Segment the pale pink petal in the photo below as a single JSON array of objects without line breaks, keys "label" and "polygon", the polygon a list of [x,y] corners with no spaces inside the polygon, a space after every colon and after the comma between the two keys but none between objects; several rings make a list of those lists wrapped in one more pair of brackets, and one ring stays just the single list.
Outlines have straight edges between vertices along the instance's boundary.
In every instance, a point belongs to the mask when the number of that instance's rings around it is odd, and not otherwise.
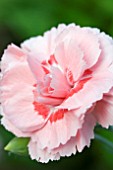
[{"label": "pale pink petal", "polygon": [[73,40],[70,40],[67,46],[67,50],[66,48],[65,51],[66,55],[65,53],[67,60],[67,68],[71,71],[72,71],[74,81],[77,81],[83,73],[86,67],[86,63],[84,59],[83,61],[84,56],[84,52],[80,49],[82,48],[79,48],[75,42],[76,42],[76,39],[71,39]]},{"label": "pale pink petal", "polygon": [[107,35],[105,33],[101,33],[99,36],[99,39],[101,52],[98,62],[96,64],[92,69],[96,74],[97,70],[99,73],[99,71],[101,72],[107,68],[110,67],[111,63],[113,66],[113,42],[111,38]]},{"label": "pale pink petal", "polygon": [[36,36],[38,37],[34,37],[29,39],[25,41],[21,44],[22,49],[27,53],[25,54],[29,54],[29,52],[32,52],[36,54],[42,54],[40,55],[44,57],[43,58],[39,57],[38,60],[41,61],[48,59],[49,59],[49,54],[50,56],[48,49],[48,45],[44,38],[42,37],[44,36]]},{"label": "pale pink petal", "polygon": [[70,40],[65,42],[59,43],[55,50],[55,57],[57,61],[61,68],[65,72],[67,70],[71,71],[72,72],[74,81],[78,80],[78,79],[82,74],[84,72],[85,68],[86,65],[84,60],[83,59],[84,55],[83,51],[79,48],[75,42],[76,42],[76,39],[71,38],[73,39]]},{"label": "pale pink petal", "polygon": [[93,133],[94,129],[95,124],[96,126],[96,121],[94,117],[91,113],[88,113],[88,115],[87,113],[82,127],[80,130],[79,129],[76,137],[76,141],[77,149],[80,153],[84,148],[85,146],[89,147],[90,145],[91,138],[92,140],[94,137],[94,131]]},{"label": "pale pink petal", "polygon": [[[83,117],[76,117],[76,111],[72,110],[74,111],[65,112],[63,117],[59,118],[58,119],[53,117],[50,121],[49,119],[48,121],[44,127],[40,130],[35,133],[32,137],[33,141],[37,141],[38,143],[38,147],[41,149],[43,149],[47,147],[49,149],[53,149],[57,147],[61,144],[65,144],[72,136],[76,136],[76,134],[78,130],[82,125],[83,121]],[[43,140],[43,137],[47,138],[45,139],[47,140]]]},{"label": "pale pink petal", "polygon": [[31,133],[29,132],[25,133],[20,130],[17,128],[16,127],[16,126],[11,123],[8,118],[4,116],[1,120],[1,124],[4,125],[7,130],[11,132],[18,137],[27,137],[31,136]]},{"label": "pale pink petal", "polygon": [[93,114],[95,115],[97,122],[103,126],[103,127],[108,128],[111,124],[113,127],[113,87],[112,89],[108,94],[104,95],[103,99],[97,102],[96,105],[95,110],[94,108]]},{"label": "pale pink petal", "polygon": [[44,96],[39,96],[37,99],[37,101],[46,105],[56,106],[61,104],[63,101],[63,99],[61,98],[48,97]]},{"label": "pale pink petal", "polygon": [[54,27],[49,31],[45,32],[44,34],[44,38],[48,46],[48,51],[49,55],[54,54],[54,52],[56,44],[56,38],[66,27],[66,25],[64,24],[59,24],[58,28],[57,29]]},{"label": "pale pink petal", "polygon": [[91,29],[81,28],[78,26],[77,27],[73,28],[75,27],[70,27],[69,29],[65,29],[57,38],[57,44],[58,44],[63,41],[64,43],[64,41],[68,41],[72,39],[76,39],[76,44],[78,44],[78,45],[83,52],[84,54],[84,59],[87,65],[87,68],[91,68],[94,64],[95,65],[98,60],[101,50],[99,47],[99,42],[98,38],[99,34],[100,33],[92,31]]},{"label": "pale pink petal", "polygon": [[66,144],[60,144],[59,146],[52,149],[48,148],[49,147],[41,148],[40,149],[40,145],[38,145],[39,140],[37,143],[33,140],[32,139],[29,145],[29,151],[32,158],[38,160],[39,162],[43,162],[47,163],[50,160],[57,160],[61,157],[59,156],[71,156],[72,154],[76,154],[76,150],[78,150],[80,153],[86,145],[87,146],[89,147],[91,138],[94,138],[93,130],[96,122],[94,118],[91,114],[88,114],[85,119],[82,128],[77,132],[77,136],[75,135],[77,137],[72,137],[68,140]]},{"label": "pale pink petal", "polygon": [[76,141],[74,137],[72,137],[65,145],[61,145],[58,147],[51,150],[47,149],[49,148],[42,149],[38,148],[37,143],[38,142],[34,142],[31,140],[28,146],[30,155],[32,159],[35,159],[40,162],[45,163],[49,162],[49,160],[53,161],[54,160],[59,160],[60,158],[60,156],[71,156],[71,155],[76,153]]},{"label": "pale pink petal", "polygon": [[40,54],[30,53],[27,59],[28,61],[28,63],[32,72],[33,72],[34,76],[38,82],[42,82],[41,81],[43,82],[44,80],[44,76],[45,74],[40,62],[38,56],[44,56]]},{"label": "pale pink petal", "polygon": [[65,156],[71,156],[73,153],[75,156],[76,152],[76,149],[77,151],[76,146],[76,139],[77,138],[73,137],[64,145],[61,144],[60,146],[56,148],[51,151],[52,154],[59,154],[59,155],[64,157]]},{"label": "pale pink petal", "polygon": [[26,58],[26,56],[22,50],[15,45],[13,44],[9,45],[8,47],[6,51],[5,49],[5,53],[3,55],[1,61],[2,59],[1,63],[1,67],[2,73],[3,73],[13,68],[14,67],[16,67],[16,65],[21,64],[24,62],[25,62]]},{"label": "pale pink petal", "polygon": [[53,91],[51,95],[52,96],[54,96],[60,98],[60,97],[62,98],[66,97],[69,92],[70,88],[69,84],[68,83],[64,73],[58,68],[56,67],[52,67],[51,70],[52,79],[50,85],[52,89],[53,87]]},{"label": "pale pink petal", "polygon": [[[97,101],[102,99],[104,93],[108,93],[113,84],[113,82],[112,73],[106,70],[106,71],[101,72],[97,74],[84,84],[82,89],[78,90],[79,91],[73,94],[73,95],[68,97],[58,108],[65,108],[72,109],[79,108],[78,111],[78,113],[84,113],[83,109],[88,108],[87,109],[91,107],[93,103]],[[103,86],[101,85],[104,84]]]},{"label": "pale pink petal", "polygon": [[58,154],[52,154],[50,150],[49,152],[47,148],[43,149],[41,149],[37,146],[37,142],[33,142],[32,139],[29,143],[28,148],[31,159],[34,159],[32,160],[36,159],[38,162],[47,163],[48,163],[50,159],[51,161],[55,160],[59,160],[60,159],[60,155]]},{"label": "pale pink petal", "polygon": [[[1,81],[1,100],[3,108],[3,111],[6,116],[15,127],[25,132],[29,132],[35,130],[41,126],[44,122],[44,120],[42,116],[37,113],[34,109],[34,104],[33,106],[34,98],[34,92],[33,94],[34,86],[33,86],[36,82],[36,81],[33,76],[24,57],[21,55],[17,56],[19,51],[17,47],[13,46],[10,46],[6,51],[4,54],[4,59],[3,57],[4,63],[6,59],[7,66],[7,70],[4,74]],[[7,64],[7,58],[10,57],[11,59]],[[17,49],[17,53],[16,51]],[[21,57],[22,56],[22,60]],[[14,57],[14,61],[13,59]]]},{"label": "pale pink petal", "polygon": [[51,55],[55,52],[54,51],[56,45],[55,40],[59,33],[61,33],[66,27],[66,25],[64,24],[60,24],[57,29],[54,27],[49,31],[45,32],[44,36],[39,36],[31,38],[28,40],[24,41],[21,45],[24,50],[28,53],[32,51],[36,54],[40,53],[44,54],[42,59],[40,56],[38,59],[43,60],[48,60],[50,56]]},{"label": "pale pink petal", "polygon": [[60,144],[59,146],[52,149],[51,147],[51,149],[47,147],[43,148],[42,149],[38,143],[41,142],[38,140],[37,144],[34,140],[34,139],[30,141],[29,147],[29,151],[32,159],[36,159],[37,161],[46,163],[50,160],[56,160],[60,159],[60,156],[71,156],[72,154],[76,154],[76,150],[78,150],[80,153],[86,145],[87,146],[89,147],[91,138],[94,138],[93,130],[96,122],[94,118],[91,114],[90,114],[86,116],[85,120],[81,129],[77,131],[77,136],[75,135],[77,137],[72,137],[64,144]]}]

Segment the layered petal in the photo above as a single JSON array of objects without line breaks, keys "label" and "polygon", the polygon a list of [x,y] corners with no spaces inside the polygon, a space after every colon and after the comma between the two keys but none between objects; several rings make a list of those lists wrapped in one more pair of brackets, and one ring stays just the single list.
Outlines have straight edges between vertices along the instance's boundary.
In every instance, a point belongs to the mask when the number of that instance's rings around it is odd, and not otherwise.
[{"label": "layered petal", "polygon": [[77,46],[76,40],[72,38],[68,41],[59,43],[55,50],[55,57],[57,61],[61,68],[64,72],[69,70],[70,71],[72,72],[73,77],[73,81],[79,80],[77,79],[81,76],[85,69],[86,64],[84,60],[83,61],[84,53],[79,47],[80,46]]},{"label": "layered petal", "polygon": [[84,123],[81,129],[79,130],[78,131],[76,138],[76,143],[77,149],[80,153],[84,148],[85,146],[89,147],[90,145],[91,138],[92,140],[94,137],[94,133],[93,131],[96,124],[96,120],[92,114],[91,113],[87,113],[85,117]]},{"label": "layered petal", "polygon": [[[40,125],[45,122],[44,121],[43,117],[39,115],[38,114],[34,109],[34,104],[33,106],[34,98],[34,92],[33,94],[34,86],[33,86],[36,82],[31,72],[26,61],[26,55],[24,58],[24,52],[22,56],[22,52],[22,51],[16,47],[14,46],[9,46],[9,47],[4,54],[3,58],[3,62],[7,63],[7,68],[6,70],[4,64],[3,65],[3,69],[4,73],[1,82],[1,101],[3,109],[3,115],[5,115],[5,119],[8,119],[14,126],[22,131],[26,132],[30,132],[37,129],[39,125]],[[21,52],[20,56],[19,57],[18,53]],[[7,62],[7,61],[9,57],[9,61]]]},{"label": "layered petal", "polygon": [[[85,113],[87,109],[92,106],[92,104],[99,100],[101,100],[103,98],[103,94],[106,93],[108,93],[111,88],[113,85],[113,78],[112,73],[106,70],[107,71],[101,72],[95,75],[87,81],[83,81],[83,83],[82,88],[79,89],[76,85],[75,89],[75,93],[67,98],[58,108],[65,108],[72,109],[79,108],[78,111],[80,113],[82,113],[85,108]],[[103,85],[104,83],[104,87]],[[77,91],[76,89],[77,87]]]},{"label": "layered petal", "polygon": [[75,136],[71,137],[66,143],[62,144],[61,143],[58,147],[50,148],[48,147],[49,145],[48,146],[44,148],[40,148],[40,147],[38,143],[39,142],[35,142],[34,139],[30,141],[28,148],[29,148],[29,152],[31,156],[32,159],[35,159],[40,162],[45,163],[49,162],[49,160],[56,160],[60,159],[61,155],[62,157],[67,156],[71,156],[72,154],[76,154],[76,150],[77,151],[81,152],[85,146],[90,146],[90,140],[94,138],[94,135],[93,130],[96,123],[96,119],[94,117],[91,113],[88,113],[85,118],[84,121],[84,122],[80,129],[78,129],[77,134],[76,132]]},{"label": "layered petal", "polygon": [[[58,113],[54,115],[54,113],[50,118],[46,124],[42,129],[38,131],[32,136],[32,140],[35,142],[36,140],[38,143],[38,147],[41,149],[43,149],[47,147],[49,149],[53,149],[57,147],[61,144],[66,144],[69,139],[73,136],[76,136],[76,134],[79,128],[81,128],[83,121],[83,117],[79,117],[79,119],[76,115],[76,111],[72,110],[74,111],[66,111],[65,110],[64,115],[61,115],[62,112],[56,112]],[[43,138],[45,135],[46,140],[43,140]]]},{"label": "layered petal", "polygon": [[108,128],[110,124],[112,127],[113,123],[113,87],[109,92],[109,93],[104,95],[103,99],[97,102],[94,110],[93,113],[98,123],[102,125],[103,127]]},{"label": "layered petal", "polygon": [[28,40],[24,41],[21,45],[24,50],[28,53],[30,52],[34,52],[35,54],[39,53],[43,54],[43,59],[42,57],[38,57],[38,58],[40,61],[47,60],[49,59],[50,55],[52,55],[54,52],[56,44],[56,38],[66,27],[66,25],[64,24],[60,24],[57,29],[54,26],[51,30],[44,33],[44,36],[39,36],[31,38]]},{"label": "layered petal", "polygon": [[97,72],[101,72],[105,70],[106,68],[108,69],[112,64],[113,66],[113,42],[112,38],[105,34],[106,33],[101,33],[99,36],[100,47],[101,51],[100,56],[97,63],[96,64],[92,69],[95,73]]},{"label": "layered petal", "polygon": [[[63,41],[66,42],[64,41],[69,41],[73,39],[77,40],[76,41],[76,45],[77,43],[78,45],[83,52],[84,54],[84,59],[87,65],[87,68],[91,68],[94,64],[95,65],[98,60],[98,59],[100,55],[101,50],[99,46],[99,41],[98,36],[99,38],[99,32],[97,31],[92,30],[94,29],[81,28],[78,26],[74,27],[70,27],[69,29],[64,29],[64,31],[60,34],[59,35],[57,38],[57,44],[58,44]],[[94,43],[91,43],[92,42]]]}]

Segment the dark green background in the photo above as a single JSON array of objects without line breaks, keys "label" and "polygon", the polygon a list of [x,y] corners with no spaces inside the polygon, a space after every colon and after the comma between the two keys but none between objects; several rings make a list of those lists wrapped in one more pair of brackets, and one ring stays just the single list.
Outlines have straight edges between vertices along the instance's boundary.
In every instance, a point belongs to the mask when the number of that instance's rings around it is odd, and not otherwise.
[{"label": "dark green background", "polygon": [[[43,32],[49,29],[53,26],[57,26],[60,23],[64,23],[68,24],[73,22],[82,26],[88,26],[97,27],[103,31],[113,36],[113,0],[29,0],[0,0],[0,55],[2,55],[4,49],[8,44],[12,42],[18,45],[23,41],[28,38],[39,34],[43,34]],[[41,164],[31,160],[27,157],[22,157],[15,155],[6,153],[3,148],[12,137],[12,135],[7,132],[0,126],[0,170],[26,170],[24,169],[31,170],[62,170],[69,169],[86,170],[84,169],[91,170],[113,170],[113,154],[106,150],[104,146],[100,142],[96,141],[96,140],[92,142],[90,149],[86,149],[80,154],[78,154],[69,158],[63,158],[57,162],[51,162],[47,164]]]}]

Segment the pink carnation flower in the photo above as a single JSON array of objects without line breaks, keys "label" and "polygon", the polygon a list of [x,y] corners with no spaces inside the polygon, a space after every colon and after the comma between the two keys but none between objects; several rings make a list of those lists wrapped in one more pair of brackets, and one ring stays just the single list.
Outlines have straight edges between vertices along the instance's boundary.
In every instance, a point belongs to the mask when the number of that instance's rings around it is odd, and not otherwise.
[{"label": "pink carnation flower", "polygon": [[30,141],[28,147],[31,158],[41,162],[47,163],[50,160],[58,160],[62,156],[69,156],[77,152],[81,152],[85,146],[90,146],[90,141],[94,136],[93,129],[97,122],[107,129],[109,125],[113,125],[113,39],[104,33],[100,33],[98,29],[86,27],[82,28],[73,24],[67,25],[61,24],[57,28],[53,28],[42,36],[35,37],[28,40],[23,43],[20,48],[12,44],[8,46],[3,55],[1,65],[2,72],[1,87],[2,119],[2,123],[5,127],[5,128],[19,137],[30,137]]}]

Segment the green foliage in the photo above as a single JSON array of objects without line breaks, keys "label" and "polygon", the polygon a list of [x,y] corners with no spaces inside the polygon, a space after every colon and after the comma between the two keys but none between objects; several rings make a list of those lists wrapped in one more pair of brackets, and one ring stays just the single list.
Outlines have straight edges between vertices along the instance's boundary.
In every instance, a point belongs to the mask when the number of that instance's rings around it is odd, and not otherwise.
[{"label": "green foliage", "polygon": [[51,26],[55,26],[59,23],[63,22],[65,23],[69,23],[74,22],[81,25],[85,25],[98,27],[104,30],[113,35],[113,1],[111,0],[104,0],[106,1],[100,0],[101,1],[95,0],[70,0],[72,1],[64,0],[47,0],[49,1],[41,0],[34,0],[30,1],[26,0],[1,0],[0,3],[0,22],[1,22],[9,26],[11,30],[20,35],[22,39],[34,35],[40,34],[51,27]]},{"label": "green foliage", "polygon": [[107,130],[109,129],[99,128],[97,127],[95,131],[95,139],[99,141],[105,145],[103,146],[107,148],[107,150],[109,150],[113,155],[113,130],[109,130],[111,129]]},{"label": "green foliage", "polygon": [[60,23],[64,23],[68,24],[73,22],[82,26],[88,26],[97,27],[113,36],[113,0],[79,0],[34,0],[30,1],[26,0],[0,0],[0,30],[1,46],[0,53],[2,53],[4,48],[6,48],[6,45],[12,42],[19,44],[25,39],[29,38],[29,37],[38,35],[49,29],[53,26],[57,26]]}]

